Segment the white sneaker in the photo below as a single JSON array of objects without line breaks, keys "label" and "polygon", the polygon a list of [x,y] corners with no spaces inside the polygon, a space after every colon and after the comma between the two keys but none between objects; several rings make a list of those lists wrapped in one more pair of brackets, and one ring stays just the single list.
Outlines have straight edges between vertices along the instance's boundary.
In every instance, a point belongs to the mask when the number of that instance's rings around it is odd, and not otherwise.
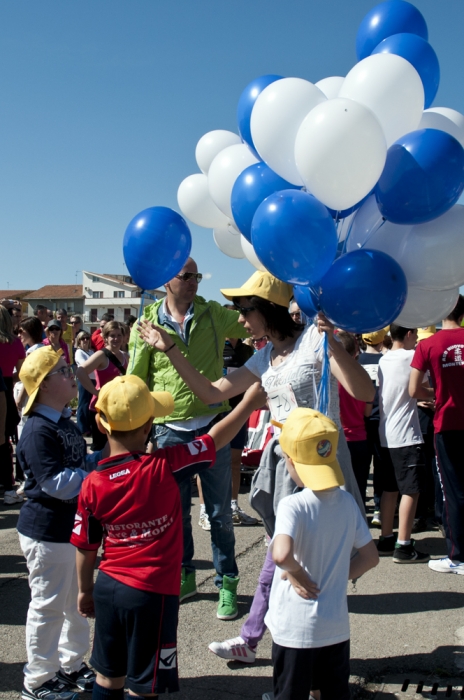
[{"label": "white sneaker", "polygon": [[208,648],[212,652],[222,658],[248,664],[254,663],[256,656],[256,647],[252,648],[239,636],[239,637],[227,640],[221,643],[217,642],[211,643]]},{"label": "white sneaker", "polygon": [[201,511],[200,514],[199,522],[198,523],[200,527],[204,530],[209,531],[211,530],[211,526],[208,515],[205,511]]},{"label": "white sneaker", "polygon": [[232,501],[232,520],[234,525],[241,525],[250,526],[255,525],[259,523],[258,519],[249,515],[242,510],[238,505],[237,501]]},{"label": "white sneaker", "polygon": [[24,499],[23,495],[19,494],[14,490],[9,490],[11,491],[5,491],[4,494],[4,504],[7,505],[11,505],[21,503],[25,500]]},{"label": "white sneaker", "polygon": [[16,493],[18,495],[22,495],[24,494],[25,482],[26,481],[22,481],[21,483],[20,481],[20,486],[17,488]]},{"label": "white sneaker", "polygon": [[371,522],[371,527],[376,527],[380,528],[381,526],[381,514],[379,510],[374,510],[373,516]]},{"label": "white sneaker", "polygon": [[447,573],[464,575],[464,562],[450,560],[448,557],[432,560],[431,559],[428,563],[429,568],[435,571],[443,573]]}]

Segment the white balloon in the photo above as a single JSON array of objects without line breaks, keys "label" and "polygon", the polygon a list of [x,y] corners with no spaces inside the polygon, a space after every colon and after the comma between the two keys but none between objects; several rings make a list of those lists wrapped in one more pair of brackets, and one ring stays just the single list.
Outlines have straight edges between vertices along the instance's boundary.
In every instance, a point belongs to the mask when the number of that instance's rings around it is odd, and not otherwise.
[{"label": "white balloon", "polygon": [[430,128],[444,131],[458,140],[464,148],[464,115],[453,109],[441,107],[436,107],[424,111],[418,129]]},{"label": "white balloon", "polygon": [[231,222],[225,227],[215,228],[213,232],[213,237],[217,246],[223,253],[229,257],[240,259],[244,259],[245,255],[242,249],[241,240],[242,235]]},{"label": "white balloon", "polygon": [[242,235],[241,243],[243,252],[245,257],[251,264],[254,267],[258,270],[265,272],[267,271],[263,264],[262,264],[257,256],[253,246],[246,238]]},{"label": "white balloon", "polygon": [[366,201],[356,214],[351,224],[346,243],[346,252],[350,252],[363,248],[379,250],[391,256],[396,260],[399,258],[405,238],[411,230],[411,226],[400,226],[384,220],[378,208],[375,196],[371,195]]},{"label": "white balloon", "polygon": [[413,66],[405,59],[394,54],[381,53],[369,56],[355,65],[347,75],[339,93],[339,97],[347,98],[358,102],[373,111],[383,128],[388,147],[403,135],[417,129],[422,117],[424,106],[424,89],[421,79]]},{"label": "white balloon", "polygon": [[191,175],[184,179],[179,186],[177,194],[177,199],[179,207],[184,215],[194,223],[205,228],[211,228],[227,226],[228,220],[226,216],[222,213],[213,201],[209,193],[208,182],[207,176],[199,173]]},{"label": "white balloon", "polygon": [[233,186],[237,178],[243,170],[253,164],[259,162],[246,145],[242,144],[230,146],[221,151],[214,159],[209,169],[208,176],[208,183],[210,195],[214,202],[219,208],[228,218],[233,220],[233,217],[230,200]]},{"label": "white balloon", "polygon": [[358,103],[348,99],[336,98],[324,102],[315,107],[305,118],[297,134],[295,145],[295,159],[298,170],[307,189],[317,198],[327,206],[338,211],[351,207],[365,197],[378,181],[385,163],[387,150],[384,136],[379,122],[370,110]]},{"label": "white balloon", "polygon": [[266,87],[257,98],[252,111],[250,125],[254,145],[260,156],[270,168],[292,184],[302,185],[303,182],[295,164],[294,147],[296,135],[301,124],[306,115],[319,103],[326,101],[325,94],[310,82],[299,78],[284,78],[273,83]]},{"label": "white balloon", "polygon": [[400,315],[394,323],[406,328],[418,328],[433,325],[447,317],[455,307],[459,293],[459,289],[439,291],[426,290],[418,287],[408,286],[408,294],[406,302]]},{"label": "white balloon", "polygon": [[395,258],[405,272],[409,284],[415,286],[431,290],[448,290],[464,285],[464,244],[463,240],[464,224],[464,205],[457,204],[442,216],[429,222],[413,226],[404,240],[400,250]]},{"label": "white balloon", "polygon": [[229,146],[242,143],[240,136],[232,132],[225,130],[214,130],[207,133],[201,137],[197,144],[195,154],[197,163],[200,169],[204,174],[208,174],[209,168],[212,162],[219,152],[223,150]]},{"label": "white balloon", "polygon": [[331,76],[333,77],[328,77],[321,80],[314,84],[324,93],[327,99],[332,99],[339,96],[339,92],[344,81],[344,77],[336,76]]}]

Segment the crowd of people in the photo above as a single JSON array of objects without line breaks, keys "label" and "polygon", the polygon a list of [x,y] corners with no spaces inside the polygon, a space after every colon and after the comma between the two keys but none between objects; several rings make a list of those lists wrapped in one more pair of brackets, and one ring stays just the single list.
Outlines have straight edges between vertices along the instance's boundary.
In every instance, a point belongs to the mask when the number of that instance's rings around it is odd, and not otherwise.
[{"label": "crowd of people", "polygon": [[[133,697],[178,691],[176,634],[179,602],[197,595],[191,510],[192,489],[196,475],[201,500],[200,525],[210,532],[219,620],[236,619],[239,579],[233,526],[264,524],[268,546],[250,611],[239,636],[210,644],[209,649],[219,657],[253,664],[262,635],[269,629],[273,639],[274,691],[262,697],[283,700],[349,698],[349,628],[345,585],[377,565],[379,556],[390,556],[395,564],[427,563],[434,572],[464,574],[464,482],[460,452],[463,433],[464,297],[438,330],[396,326],[358,336],[335,328],[323,314],[308,320],[292,298],[292,287],[263,272],[257,272],[240,287],[221,290],[228,303],[207,301],[197,294],[202,276],[192,258],[166,286],[166,297],[145,308],[142,319],[131,319],[132,329],[105,314],[92,335],[79,317],[37,305],[34,316],[23,318],[20,304],[3,299],[0,306],[0,475],[5,505],[21,504],[18,526],[20,544],[28,566],[31,598],[26,625],[27,660],[22,693],[23,700],[73,700],[76,689],[92,690],[94,700],[122,700],[125,685]],[[244,512],[238,502],[242,451],[247,443],[247,420],[255,410],[266,416],[267,439],[249,496],[256,518]],[[448,557],[433,560],[417,547],[411,535],[428,527],[438,527],[446,539]],[[369,524],[382,530],[375,545],[368,528],[366,488],[373,468],[374,511]],[[317,411],[324,365],[329,362],[328,415]],[[95,639],[89,666],[83,660],[89,649],[88,617],[96,617]],[[102,545],[104,554],[94,583],[96,556]],[[70,409],[78,395],[76,420]]]}]

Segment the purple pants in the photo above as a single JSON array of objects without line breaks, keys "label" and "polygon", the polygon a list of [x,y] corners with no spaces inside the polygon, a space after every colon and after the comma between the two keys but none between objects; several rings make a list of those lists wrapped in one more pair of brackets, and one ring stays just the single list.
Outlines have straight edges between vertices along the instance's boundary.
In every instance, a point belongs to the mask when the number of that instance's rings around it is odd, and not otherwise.
[{"label": "purple pants", "polygon": [[268,548],[265,560],[259,576],[258,583],[253,599],[248,618],[241,628],[241,636],[248,645],[252,647],[256,646],[263,637],[267,628],[264,622],[265,616],[268,610],[271,586],[276,566],[272,558],[270,548]]}]

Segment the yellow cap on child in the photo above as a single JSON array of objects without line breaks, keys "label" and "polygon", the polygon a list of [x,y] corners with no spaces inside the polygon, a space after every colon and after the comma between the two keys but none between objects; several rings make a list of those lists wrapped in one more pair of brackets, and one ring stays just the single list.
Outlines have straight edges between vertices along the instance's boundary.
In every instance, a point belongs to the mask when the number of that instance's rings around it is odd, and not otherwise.
[{"label": "yellow cap on child", "polygon": [[172,395],[168,392],[150,392],[146,384],[138,377],[134,375],[125,375],[117,377],[103,386],[100,391],[95,407],[100,415],[100,421],[109,433],[113,431],[127,431],[134,430],[142,426],[151,418],[167,416],[174,411],[174,401]]},{"label": "yellow cap on child", "polygon": [[289,416],[283,426],[279,441],[283,451],[292,459],[297,473],[304,485],[310,489],[316,491],[343,485],[345,480],[336,457],[339,435],[338,428],[332,420],[323,414],[315,410],[307,408],[296,408]]}]

